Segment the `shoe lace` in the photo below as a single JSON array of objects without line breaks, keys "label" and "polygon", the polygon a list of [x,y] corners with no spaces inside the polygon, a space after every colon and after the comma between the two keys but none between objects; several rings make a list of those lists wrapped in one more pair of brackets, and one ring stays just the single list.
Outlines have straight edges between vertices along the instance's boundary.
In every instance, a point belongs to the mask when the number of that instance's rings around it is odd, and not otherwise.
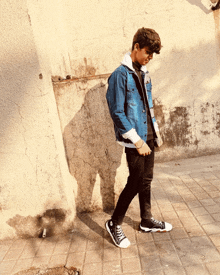
[{"label": "shoe lace", "polygon": [[162,225],[162,221],[159,221],[155,219],[152,217],[151,220],[155,223],[161,225]]},{"label": "shoe lace", "polygon": [[118,224],[116,227],[116,235],[119,240],[120,241],[125,238],[125,235],[122,229]]}]

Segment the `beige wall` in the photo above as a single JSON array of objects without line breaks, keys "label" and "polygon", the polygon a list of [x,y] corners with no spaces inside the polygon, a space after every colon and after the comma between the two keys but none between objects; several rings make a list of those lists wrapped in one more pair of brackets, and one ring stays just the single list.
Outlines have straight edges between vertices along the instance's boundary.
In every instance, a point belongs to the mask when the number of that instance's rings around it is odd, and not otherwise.
[{"label": "beige wall", "polygon": [[[219,94],[220,60],[219,11],[211,12],[206,9],[207,1],[185,0],[134,1],[108,0],[79,1],[65,0],[32,1],[28,0],[11,1],[1,0],[0,5],[1,34],[0,43],[1,50],[0,55],[1,124],[0,187],[0,215],[1,227],[0,238],[33,235],[40,234],[46,223],[50,231],[70,227],[75,215],[75,209],[84,210],[106,209],[111,208],[124,184],[127,173],[126,163],[122,148],[115,143],[112,122],[109,116],[105,99],[107,77],[101,75],[110,73],[119,65],[124,53],[130,50],[132,37],[138,28],[143,26],[153,28],[160,34],[163,46],[161,54],[154,57],[148,68],[152,76],[155,110],[165,143],[156,156],[158,162],[172,158],[186,157],[219,152],[220,138],[220,105]],[[75,78],[96,75],[94,79],[71,80],[51,83],[51,79],[66,78],[67,74]],[[62,137],[64,141],[70,174],[66,161]],[[58,117],[56,104],[59,112]]]},{"label": "beige wall", "polygon": [[[71,225],[75,214],[75,200],[72,186],[74,181],[72,177],[68,178],[69,174],[65,159],[65,155],[62,144],[62,136],[51,81],[51,75],[47,61],[43,61],[44,49],[40,49],[40,44],[35,37],[35,30],[26,1],[3,1],[0,4],[1,17],[0,58],[0,87],[1,95],[0,104],[1,108],[0,149],[0,220],[1,226],[0,239],[8,237],[35,236],[41,234],[44,227],[48,227],[48,232],[59,231],[62,225],[64,229]],[[44,79],[38,78],[41,73]]]}]

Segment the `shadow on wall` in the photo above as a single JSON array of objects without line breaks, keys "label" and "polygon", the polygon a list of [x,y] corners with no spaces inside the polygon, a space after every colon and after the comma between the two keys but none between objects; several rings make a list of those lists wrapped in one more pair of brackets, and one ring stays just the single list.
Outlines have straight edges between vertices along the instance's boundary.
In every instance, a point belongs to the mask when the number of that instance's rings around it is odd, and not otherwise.
[{"label": "shadow on wall", "polygon": [[[115,194],[114,189],[115,183],[116,169],[120,166],[123,149],[121,146],[116,143],[115,138],[112,121],[110,117],[106,100],[106,86],[100,83],[88,91],[85,97],[82,107],[66,127],[65,127],[63,135],[65,148],[70,172],[77,180],[78,188],[76,202],[77,212],[90,211],[99,210],[96,208],[100,208],[100,203],[94,200],[93,194],[95,183],[99,182],[103,210],[106,211],[113,209],[115,204]],[[95,194],[98,201],[100,194]]]},{"label": "shadow on wall", "polygon": [[191,4],[197,6],[203,11],[207,14],[213,11],[210,9],[208,9],[209,5],[209,1],[210,3],[213,1],[206,0],[207,3],[205,3],[206,5],[203,4],[203,1],[199,0],[186,0]]},{"label": "shadow on wall", "polygon": [[190,4],[195,5],[202,9],[205,13],[209,13],[215,10],[218,10],[220,7],[220,0],[187,0]]}]

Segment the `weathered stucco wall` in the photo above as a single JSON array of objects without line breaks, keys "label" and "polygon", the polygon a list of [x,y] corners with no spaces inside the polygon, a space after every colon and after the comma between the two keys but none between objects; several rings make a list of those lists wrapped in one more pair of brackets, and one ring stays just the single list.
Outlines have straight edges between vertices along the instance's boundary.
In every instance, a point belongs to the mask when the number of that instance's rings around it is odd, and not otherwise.
[{"label": "weathered stucco wall", "polygon": [[0,104],[1,109],[0,124],[0,219],[0,239],[6,238],[39,236],[45,227],[48,229],[48,234],[56,233],[69,228],[72,224],[75,213],[75,200],[72,185],[73,177],[68,178],[69,174],[65,159],[65,155],[62,144],[62,137],[51,80],[50,64],[41,58],[45,52],[38,42],[35,38],[33,23],[30,16],[28,4],[26,0],[14,1],[2,0],[0,4],[0,26],[1,30],[0,43],[0,89],[1,93]]},{"label": "weathered stucco wall", "polygon": [[[0,219],[1,227],[0,238],[24,236],[34,236],[40,234],[46,225],[51,232],[69,228],[74,220],[76,209],[80,211],[111,208],[124,184],[128,172],[123,149],[115,143],[114,132],[105,99],[107,84],[107,76],[119,65],[124,53],[130,50],[132,38],[137,29],[143,26],[154,28],[161,36],[163,47],[160,55],[154,57],[148,68],[151,73],[156,114],[165,143],[156,156],[157,161],[219,152],[220,138],[220,104],[219,100],[220,52],[219,11],[211,12],[204,6],[205,0],[179,0],[140,1],[104,0],[83,1],[61,0],[35,1],[27,0],[11,1],[1,0],[0,5],[1,34],[0,41],[0,75],[1,105],[0,206]],[[62,81],[69,74],[73,79]],[[82,78],[95,75],[95,78]]]}]

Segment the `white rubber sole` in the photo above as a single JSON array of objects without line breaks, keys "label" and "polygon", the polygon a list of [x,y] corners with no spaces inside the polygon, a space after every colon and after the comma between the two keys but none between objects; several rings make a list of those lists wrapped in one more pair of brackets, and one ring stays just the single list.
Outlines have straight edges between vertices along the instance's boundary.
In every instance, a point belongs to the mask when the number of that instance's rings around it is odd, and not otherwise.
[{"label": "white rubber sole", "polygon": [[162,232],[160,233],[164,232],[167,232],[172,230],[172,225],[168,223],[165,222],[165,227],[164,229],[150,228],[142,227],[140,224],[140,229],[146,232],[151,232],[153,233],[158,232]]}]

